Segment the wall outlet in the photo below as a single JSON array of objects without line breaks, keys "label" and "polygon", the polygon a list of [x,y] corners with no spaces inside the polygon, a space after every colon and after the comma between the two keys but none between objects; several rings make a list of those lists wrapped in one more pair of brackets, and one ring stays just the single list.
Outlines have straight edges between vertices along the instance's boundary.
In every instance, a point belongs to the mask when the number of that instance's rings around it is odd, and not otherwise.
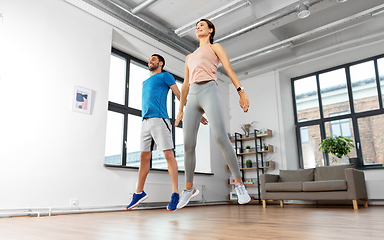
[{"label": "wall outlet", "polygon": [[73,207],[78,206],[78,200],[76,199],[71,199],[70,202],[70,206]]}]

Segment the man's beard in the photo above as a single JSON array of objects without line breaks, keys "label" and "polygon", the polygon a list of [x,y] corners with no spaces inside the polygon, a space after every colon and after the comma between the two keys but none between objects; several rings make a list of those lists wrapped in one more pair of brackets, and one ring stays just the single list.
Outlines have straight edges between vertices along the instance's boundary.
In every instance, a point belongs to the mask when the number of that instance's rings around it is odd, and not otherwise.
[{"label": "man's beard", "polygon": [[159,64],[153,64],[152,67],[149,67],[149,70],[152,71],[156,70],[159,66]]}]

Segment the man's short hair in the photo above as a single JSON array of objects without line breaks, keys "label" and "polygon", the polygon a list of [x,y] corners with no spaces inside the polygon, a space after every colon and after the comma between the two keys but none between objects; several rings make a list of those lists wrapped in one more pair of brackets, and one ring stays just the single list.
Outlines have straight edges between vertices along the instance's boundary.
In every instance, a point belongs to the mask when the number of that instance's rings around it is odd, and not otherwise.
[{"label": "man's short hair", "polygon": [[165,65],[165,60],[161,55],[157,54],[153,54],[152,56],[156,56],[159,60],[161,62],[163,62],[162,69],[161,68],[162,72]]}]

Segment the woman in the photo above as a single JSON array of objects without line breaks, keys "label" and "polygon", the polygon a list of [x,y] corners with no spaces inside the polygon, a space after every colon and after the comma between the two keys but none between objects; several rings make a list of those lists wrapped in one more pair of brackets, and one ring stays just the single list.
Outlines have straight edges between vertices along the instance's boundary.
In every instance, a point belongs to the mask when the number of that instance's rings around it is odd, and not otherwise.
[{"label": "woman", "polygon": [[[195,33],[200,41],[200,47],[194,52],[188,55],[185,62],[185,75],[184,82],[181,89],[181,95],[179,112],[175,123],[176,127],[183,118],[184,146],[184,161],[186,178],[185,189],[182,194],[181,199],[177,207],[179,209],[187,205],[190,199],[198,195],[199,191],[193,188],[193,178],[196,160],[195,151],[197,133],[201,116],[205,113],[210,123],[211,130],[221,150],[235,180],[235,186],[239,204],[244,204],[249,202],[250,198],[244,186],[234,150],[227,136],[224,120],[224,112],[219,90],[216,73],[219,62],[220,61],[238,92],[240,99],[240,105],[245,113],[249,107],[249,100],[237,77],[232,68],[225,50],[219,43],[213,44],[213,38],[215,34],[215,28],[212,22],[202,18],[196,25]],[[183,109],[189,93],[188,102],[186,105],[185,115]]]}]

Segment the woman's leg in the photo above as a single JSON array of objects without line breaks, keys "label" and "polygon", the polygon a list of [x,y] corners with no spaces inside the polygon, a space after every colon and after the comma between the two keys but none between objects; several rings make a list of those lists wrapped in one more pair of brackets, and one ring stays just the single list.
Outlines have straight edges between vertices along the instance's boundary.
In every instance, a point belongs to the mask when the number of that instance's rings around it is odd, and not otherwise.
[{"label": "woman's leg", "polygon": [[186,190],[190,190],[193,185],[193,181],[194,173],[196,162],[195,147],[196,149],[197,134],[200,122],[201,117],[203,113],[199,105],[195,94],[189,93],[188,101],[185,110],[183,118],[183,123],[184,145],[184,160],[185,172],[186,186]]},{"label": "woman's leg", "polygon": [[201,108],[199,107],[197,99],[195,94],[191,93],[191,87],[190,91],[187,104],[185,110],[183,120],[184,146],[184,155],[185,177],[185,189],[183,192],[179,202],[176,209],[180,209],[186,206],[192,198],[197,196],[200,192],[196,189],[193,189],[193,180],[195,167],[196,163],[196,159],[195,150],[197,138],[197,133],[199,126],[201,117],[203,113]]},{"label": "woman's leg", "polygon": [[226,131],[224,119],[224,112],[221,98],[218,87],[217,85],[212,85],[199,93],[198,98],[200,103],[208,118],[210,125],[211,130],[218,144],[222,151],[224,158],[228,165],[234,178],[236,183],[235,188],[238,198],[238,204],[244,204],[248,203],[251,199],[241,179],[241,175],[237,160],[237,158],[232,145],[229,140]]},{"label": "woman's leg", "polygon": [[205,89],[198,94],[198,99],[201,104],[204,111],[207,116],[212,133],[224,156],[224,158],[230,169],[232,174],[236,181],[236,183],[242,183],[241,176],[236,155],[228,137],[225,125],[224,118],[224,110],[221,97],[219,91],[218,87],[215,82],[212,82],[211,86]]}]

